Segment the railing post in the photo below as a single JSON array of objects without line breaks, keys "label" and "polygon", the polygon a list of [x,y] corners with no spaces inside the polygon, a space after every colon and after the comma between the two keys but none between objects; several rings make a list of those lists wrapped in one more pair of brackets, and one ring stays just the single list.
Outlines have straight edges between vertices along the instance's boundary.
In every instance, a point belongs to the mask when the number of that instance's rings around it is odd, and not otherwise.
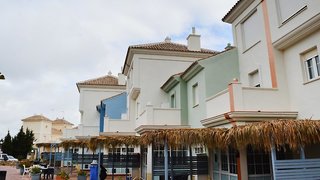
[{"label": "railing post", "polygon": [[305,159],[305,152],[303,147],[301,145],[300,147],[300,159]]},{"label": "railing post", "polygon": [[49,164],[50,166],[51,162],[52,150],[52,143],[50,143],[50,151]]},{"label": "railing post", "polygon": [[193,175],[192,174],[192,148],[190,144],[189,147],[189,159],[190,163],[189,161],[190,165],[190,180],[192,180]]},{"label": "railing post", "polygon": [[164,160],[165,158],[164,163],[164,164],[165,170],[164,168],[165,172],[165,180],[168,180],[168,147],[167,140],[165,137],[164,142]]},{"label": "railing post", "polygon": [[170,165],[171,169],[171,180],[174,180],[174,176],[173,165],[174,161],[173,163],[173,152],[171,147],[170,152],[170,163],[171,167]]},{"label": "railing post", "polygon": [[128,167],[128,145],[126,145],[126,162],[125,166],[126,166],[125,168],[126,180],[128,176],[128,171],[127,173]]},{"label": "railing post", "polygon": [[84,145],[82,145],[82,157],[81,164],[81,168],[83,171],[84,159]]}]

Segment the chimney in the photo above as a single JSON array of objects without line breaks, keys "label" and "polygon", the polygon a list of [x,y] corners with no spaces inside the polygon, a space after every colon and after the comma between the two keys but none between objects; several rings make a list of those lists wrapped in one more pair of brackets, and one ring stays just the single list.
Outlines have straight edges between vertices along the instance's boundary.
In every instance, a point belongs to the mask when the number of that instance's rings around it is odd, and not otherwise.
[{"label": "chimney", "polygon": [[195,28],[196,27],[192,27],[192,34],[191,34],[187,37],[188,45],[188,50],[193,51],[200,51],[201,49],[200,39],[200,35],[196,35]]},{"label": "chimney", "polygon": [[126,85],[126,76],[124,74],[120,73],[118,73],[118,85]]},{"label": "chimney", "polygon": [[228,50],[233,48],[229,42],[226,47],[223,49]]},{"label": "chimney", "polygon": [[171,42],[171,38],[167,36],[165,39],[166,44],[167,43],[170,43]]}]

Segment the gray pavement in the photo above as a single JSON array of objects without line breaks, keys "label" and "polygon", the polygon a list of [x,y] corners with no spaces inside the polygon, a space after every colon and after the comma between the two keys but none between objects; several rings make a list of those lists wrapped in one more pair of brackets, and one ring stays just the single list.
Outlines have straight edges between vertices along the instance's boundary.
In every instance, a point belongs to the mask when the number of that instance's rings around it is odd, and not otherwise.
[{"label": "gray pavement", "polygon": [[[7,171],[6,178],[6,180],[29,180],[32,178],[30,177],[28,176],[30,175],[23,175],[25,176],[20,175],[20,169],[16,169],[16,167],[14,166],[0,166],[0,170],[3,171]],[[77,178],[75,174],[70,177],[70,180],[76,180]],[[55,177],[54,178],[55,180]]]}]

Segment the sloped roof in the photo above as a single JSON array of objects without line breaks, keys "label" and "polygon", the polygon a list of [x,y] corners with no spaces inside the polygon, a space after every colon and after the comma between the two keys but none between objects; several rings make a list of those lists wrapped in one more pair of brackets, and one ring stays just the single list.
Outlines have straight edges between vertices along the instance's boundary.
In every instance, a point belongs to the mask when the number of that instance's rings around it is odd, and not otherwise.
[{"label": "sloped roof", "polygon": [[201,51],[195,51],[189,50],[187,46],[186,45],[170,42],[159,42],[157,43],[152,43],[136,45],[129,46],[129,48],[134,49],[144,49],[157,50],[172,51],[189,52],[210,53],[209,54],[215,53],[217,52],[212,50],[201,48]]},{"label": "sloped roof", "polygon": [[24,119],[21,120],[27,122],[38,121],[50,121],[51,123],[51,120],[46,117],[42,115],[35,115],[28,117]]},{"label": "sloped roof", "polygon": [[241,14],[239,13],[243,11],[253,2],[255,1],[253,0],[238,0],[236,3],[228,12],[222,19],[223,22],[232,23],[233,20]]},{"label": "sloped roof", "polygon": [[55,120],[51,123],[56,124],[64,124],[75,125],[71,123],[70,122],[63,119],[57,119]]},{"label": "sloped roof", "polygon": [[79,85],[100,85],[117,86],[118,84],[118,78],[111,75],[108,75],[104,76],[96,78],[83,81],[77,83],[77,87]]},{"label": "sloped roof", "polygon": [[122,74],[127,75],[126,73],[128,72],[128,67],[130,66],[131,60],[130,53],[132,56],[132,51],[135,50],[148,50],[155,51],[158,53],[170,55],[171,54],[172,55],[176,53],[187,53],[184,55],[187,55],[191,57],[196,57],[201,58],[213,55],[219,52],[217,51],[202,48],[200,49],[202,50],[198,51],[189,50],[187,45],[182,44],[174,43],[167,39],[163,42],[152,43],[136,45],[132,45],[128,47],[127,53],[122,71]]}]

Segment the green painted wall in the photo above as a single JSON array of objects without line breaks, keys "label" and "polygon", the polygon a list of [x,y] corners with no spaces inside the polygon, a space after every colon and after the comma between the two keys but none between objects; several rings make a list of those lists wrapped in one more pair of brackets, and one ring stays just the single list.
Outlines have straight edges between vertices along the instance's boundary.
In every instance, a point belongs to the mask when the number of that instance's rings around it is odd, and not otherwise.
[{"label": "green painted wall", "polygon": [[234,77],[235,78],[239,79],[239,72],[238,53],[236,48],[233,49],[225,52],[215,56],[206,59],[201,61],[199,61],[199,64],[204,67],[205,74],[206,94],[206,98],[210,97],[227,88],[229,83],[233,81]]},{"label": "green painted wall", "polygon": [[186,82],[184,82],[181,78],[180,80],[180,84],[179,82],[180,88],[180,92],[181,108],[180,106],[181,110],[181,120],[182,125],[187,125],[189,124],[188,117],[188,105],[187,90],[187,86]]},{"label": "green painted wall", "polygon": [[180,108],[181,110],[181,125],[188,125],[188,106],[187,91],[187,87],[186,82],[185,82],[180,78],[178,78],[179,82],[179,83],[168,92],[168,101],[170,104],[170,98],[172,94],[175,94],[176,100],[176,108]]}]

